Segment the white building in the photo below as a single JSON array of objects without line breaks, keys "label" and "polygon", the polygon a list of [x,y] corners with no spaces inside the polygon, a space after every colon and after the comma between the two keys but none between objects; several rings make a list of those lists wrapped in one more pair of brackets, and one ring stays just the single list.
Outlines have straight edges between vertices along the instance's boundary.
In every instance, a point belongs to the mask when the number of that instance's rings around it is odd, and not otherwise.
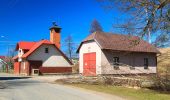
[{"label": "white building", "polygon": [[136,36],[131,36],[116,34],[107,33],[99,32],[95,32],[90,35],[84,40],[81,43],[77,51],[79,54],[79,72],[84,75],[89,76],[93,76],[103,74],[141,74],[148,73],[146,74],[152,73],[156,73],[157,62],[157,58],[156,54],[160,52],[153,46],[147,42],[143,40],[142,40]]}]

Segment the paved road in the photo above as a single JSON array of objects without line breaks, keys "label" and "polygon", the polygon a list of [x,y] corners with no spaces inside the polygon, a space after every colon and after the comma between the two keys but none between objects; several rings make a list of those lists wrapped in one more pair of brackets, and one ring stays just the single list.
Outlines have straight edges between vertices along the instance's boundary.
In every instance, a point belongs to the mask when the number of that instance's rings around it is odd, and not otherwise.
[{"label": "paved road", "polygon": [[[29,78],[30,79],[20,79],[6,80],[2,81],[6,84],[7,84],[7,88],[5,89],[0,89],[0,100],[123,100],[122,98],[115,96],[101,93],[93,91],[83,89],[72,87],[61,85],[48,83]],[[0,81],[2,82],[1,79]]]}]

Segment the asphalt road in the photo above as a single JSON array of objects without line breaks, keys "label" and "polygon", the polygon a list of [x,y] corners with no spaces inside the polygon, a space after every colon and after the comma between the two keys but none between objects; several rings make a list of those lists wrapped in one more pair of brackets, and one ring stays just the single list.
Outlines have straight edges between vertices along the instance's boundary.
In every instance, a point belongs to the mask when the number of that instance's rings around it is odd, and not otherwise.
[{"label": "asphalt road", "polygon": [[29,78],[25,79],[16,79],[4,80],[0,80],[0,82],[6,85],[6,88],[4,89],[0,89],[0,100],[125,100],[119,97],[102,93],[97,92],[84,89],[67,86],[55,84],[48,83],[44,82]]}]

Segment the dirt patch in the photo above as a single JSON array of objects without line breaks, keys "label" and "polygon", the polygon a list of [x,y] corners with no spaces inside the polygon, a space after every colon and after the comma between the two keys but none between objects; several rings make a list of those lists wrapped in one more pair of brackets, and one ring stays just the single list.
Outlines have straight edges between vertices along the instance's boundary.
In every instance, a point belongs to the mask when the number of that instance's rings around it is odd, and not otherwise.
[{"label": "dirt patch", "polygon": [[0,89],[4,89],[8,87],[7,86],[4,82],[0,82]]}]

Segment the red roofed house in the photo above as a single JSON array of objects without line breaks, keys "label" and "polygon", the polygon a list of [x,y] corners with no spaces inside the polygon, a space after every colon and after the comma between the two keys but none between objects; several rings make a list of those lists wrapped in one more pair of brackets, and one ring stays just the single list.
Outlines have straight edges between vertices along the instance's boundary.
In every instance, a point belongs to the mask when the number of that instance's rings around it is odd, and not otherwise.
[{"label": "red roofed house", "polygon": [[17,74],[33,75],[36,74],[42,74],[61,73],[71,73],[72,71],[72,64],[70,61],[60,49],[60,32],[61,28],[54,24],[55,25],[50,28],[50,41],[48,40],[43,40],[36,42],[23,42],[25,41],[19,42],[17,43],[16,50],[18,51],[18,55],[13,58],[15,62],[14,65],[14,73]]},{"label": "red roofed house", "polygon": [[77,51],[79,54],[79,73],[80,73],[87,76],[91,76],[107,74],[145,74],[156,73],[157,65],[157,56],[156,56],[159,52],[156,47],[152,46],[152,45],[136,36],[131,36],[125,35],[115,34],[100,32],[95,32],[90,35],[84,40],[81,43]]}]

